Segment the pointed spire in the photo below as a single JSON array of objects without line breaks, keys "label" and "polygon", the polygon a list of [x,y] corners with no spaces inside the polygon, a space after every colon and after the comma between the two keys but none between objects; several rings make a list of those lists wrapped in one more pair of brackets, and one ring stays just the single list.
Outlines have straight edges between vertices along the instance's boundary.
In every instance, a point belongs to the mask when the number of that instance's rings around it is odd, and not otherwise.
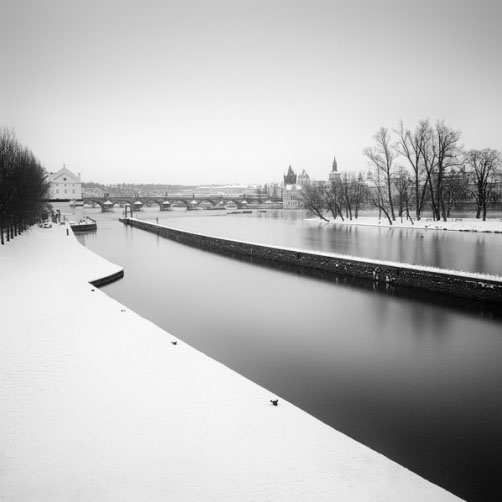
[{"label": "pointed spire", "polygon": [[284,183],[285,185],[292,184],[296,184],[297,176],[292,169],[291,165],[289,165],[289,168],[287,173],[284,177]]},{"label": "pointed spire", "polygon": [[334,156],[332,167],[332,172],[338,172],[337,169],[337,165],[336,156]]}]

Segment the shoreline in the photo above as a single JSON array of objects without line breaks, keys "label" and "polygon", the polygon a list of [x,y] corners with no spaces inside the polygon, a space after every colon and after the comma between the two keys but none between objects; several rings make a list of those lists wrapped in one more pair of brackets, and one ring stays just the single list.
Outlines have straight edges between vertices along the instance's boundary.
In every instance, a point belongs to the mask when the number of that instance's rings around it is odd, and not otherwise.
[{"label": "shoreline", "polygon": [[123,224],[138,228],[184,244],[227,256],[241,258],[254,263],[275,265],[314,274],[324,274],[327,278],[348,277],[367,282],[376,286],[381,285],[387,288],[394,288],[405,293],[406,289],[412,289],[454,296],[472,301],[494,304],[502,304],[502,277],[492,275],[441,269],[433,267],[386,261],[308,250],[261,244],[240,240],[222,238],[200,233],[191,232],[132,218],[118,218]]},{"label": "shoreline", "polygon": [[6,311],[2,319],[0,396],[3,402],[0,429],[4,457],[0,479],[3,500],[18,501],[38,498],[53,501],[174,500],[178,501],[263,500],[333,500],[333,496],[345,501],[368,500],[452,501],[461,499],[330,427],[280,398],[277,408],[269,402],[277,396],[189,346],[88,284],[122,269],[79,245],[73,234],[65,235],[64,227],[33,229],[0,249],[0,270],[5,280],[1,299]]},{"label": "shoreline", "polygon": [[482,233],[489,233],[502,234],[502,218],[490,218],[484,221],[473,218],[451,218],[447,222],[439,221],[434,221],[430,218],[424,218],[419,221],[414,220],[414,224],[407,220],[400,221],[400,218],[390,225],[387,219],[380,219],[374,216],[360,216],[359,218],[350,220],[346,218],[344,221],[337,219],[326,222],[317,217],[307,218],[307,221],[317,222],[328,225],[338,224],[340,225],[369,226],[392,229],[393,228],[405,228],[413,230],[436,231],[452,231]]}]

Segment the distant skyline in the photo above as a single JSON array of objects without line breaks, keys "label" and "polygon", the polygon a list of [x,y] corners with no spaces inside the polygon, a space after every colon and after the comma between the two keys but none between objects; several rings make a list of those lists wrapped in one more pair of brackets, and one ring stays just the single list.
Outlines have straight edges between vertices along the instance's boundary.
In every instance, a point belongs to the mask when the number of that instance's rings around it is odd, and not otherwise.
[{"label": "distant skyline", "polygon": [[502,45],[502,2],[498,0],[465,1],[449,0],[402,1],[254,0],[175,1],[161,0],[3,0],[0,9],[0,126],[13,127],[20,142],[30,148],[48,171],[57,171],[64,165],[87,182],[113,183],[220,184],[229,183],[252,184],[279,181],[290,165],[299,174],[304,168],[312,178],[327,179],[335,154],[340,171],[368,170],[362,151],[380,126],[396,128],[401,118],[410,129],[422,118],[440,119],[461,132],[465,148],[502,148],[502,66],[500,52]]}]

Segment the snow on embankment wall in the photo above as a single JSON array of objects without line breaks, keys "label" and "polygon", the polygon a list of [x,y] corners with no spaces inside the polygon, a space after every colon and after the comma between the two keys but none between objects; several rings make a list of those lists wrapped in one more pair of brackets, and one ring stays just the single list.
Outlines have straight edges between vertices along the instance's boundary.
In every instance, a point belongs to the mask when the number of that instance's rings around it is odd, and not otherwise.
[{"label": "snow on embankment wall", "polygon": [[69,225],[67,223],[66,228],[66,238],[60,240],[60,245],[66,246],[69,250],[65,253],[60,253],[61,256],[65,256],[65,260],[73,260],[74,274],[80,274],[91,284],[98,287],[108,284],[123,277],[124,273],[123,268],[118,265],[112,263],[84,247],[79,243]]},{"label": "snow on embankment wall", "polygon": [[264,245],[242,241],[232,240],[179,230],[135,219],[120,219],[124,224],[149,231],[184,244],[226,255],[240,257],[256,262],[284,265],[297,269],[336,276],[352,277],[377,284],[383,284],[388,287],[412,288],[486,302],[502,303],[502,278],[488,275],[444,270],[435,268],[339,255]]}]

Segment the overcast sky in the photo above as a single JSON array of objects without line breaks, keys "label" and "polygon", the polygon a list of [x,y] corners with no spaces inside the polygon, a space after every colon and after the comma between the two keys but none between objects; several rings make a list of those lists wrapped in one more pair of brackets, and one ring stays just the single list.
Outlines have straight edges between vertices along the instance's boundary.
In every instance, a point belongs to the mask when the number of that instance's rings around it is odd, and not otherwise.
[{"label": "overcast sky", "polygon": [[31,149],[49,171],[56,171],[64,164],[75,173],[81,172],[83,181],[198,184],[213,183],[266,183],[281,179],[290,164],[297,173],[304,169],[314,178],[326,179],[335,154],[340,170],[367,170],[361,149],[372,144],[372,136],[381,125],[396,128],[400,119],[412,129],[420,118],[442,119],[463,133],[463,144],[468,148],[502,148],[502,0],[360,0],[206,0],[0,0],[0,125],[14,128],[19,140]]}]

